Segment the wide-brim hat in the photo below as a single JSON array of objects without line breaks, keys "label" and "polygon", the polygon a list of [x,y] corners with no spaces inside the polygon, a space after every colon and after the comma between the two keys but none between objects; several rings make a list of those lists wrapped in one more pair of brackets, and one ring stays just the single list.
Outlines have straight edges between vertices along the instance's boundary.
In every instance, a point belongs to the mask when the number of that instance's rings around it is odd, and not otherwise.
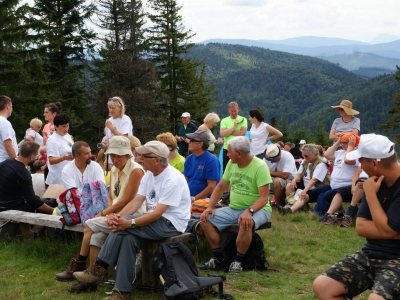
[{"label": "wide-brim hat", "polygon": [[348,100],[342,100],[340,104],[341,105],[335,106],[330,106],[336,110],[339,110],[337,109],[341,108],[345,111],[347,115],[355,115],[359,114],[359,111],[352,109],[352,102]]},{"label": "wide-brim hat", "polygon": [[115,136],[110,139],[110,141],[109,146],[105,154],[114,154],[122,156],[124,155],[128,155],[133,156],[130,145],[130,141],[127,137],[123,136]]}]

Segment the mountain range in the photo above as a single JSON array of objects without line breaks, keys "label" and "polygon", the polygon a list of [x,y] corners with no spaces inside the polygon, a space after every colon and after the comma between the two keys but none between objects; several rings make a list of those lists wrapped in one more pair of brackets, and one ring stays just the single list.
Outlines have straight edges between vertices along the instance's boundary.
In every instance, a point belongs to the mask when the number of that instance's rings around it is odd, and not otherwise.
[{"label": "mountain range", "polygon": [[[372,78],[366,78],[343,68],[337,64],[323,59],[303,55],[299,55],[252,46],[233,45],[222,43],[210,43],[203,45],[197,45],[191,49],[190,56],[205,60],[207,77],[214,79],[218,101],[217,113],[221,116],[227,116],[226,107],[229,102],[234,101],[239,103],[241,110],[241,115],[246,116],[249,110],[258,107],[263,111],[267,121],[278,120],[278,127],[282,128],[288,126],[289,135],[301,129],[303,133],[316,131],[319,123],[323,122],[324,130],[328,132],[333,121],[339,115],[330,106],[339,104],[341,100],[348,99],[353,102],[353,107],[360,112],[361,126],[361,133],[372,132],[381,132],[378,125],[387,121],[390,117],[388,111],[393,105],[389,94],[400,93],[400,87],[393,74],[383,75]],[[199,120],[205,116],[196,116]]]},{"label": "mountain range", "polygon": [[[343,67],[349,70],[356,70],[362,68],[378,68],[377,72],[372,72],[366,76],[375,76],[392,72],[396,70],[396,65],[400,65],[400,39],[391,42],[374,44],[370,44],[358,41],[336,38],[318,37],[307,36],[280,40],[259,40],[237,39],[214,39],[203,41],[198,44],[220,43],[236,45],[253,46],[259,47],[271,50],[322,58],[334,63],[338,63]],[[366,56],[363,57],[359,55],[360,53],[373,55],[368,57],[367,61],[363,60]]]}]

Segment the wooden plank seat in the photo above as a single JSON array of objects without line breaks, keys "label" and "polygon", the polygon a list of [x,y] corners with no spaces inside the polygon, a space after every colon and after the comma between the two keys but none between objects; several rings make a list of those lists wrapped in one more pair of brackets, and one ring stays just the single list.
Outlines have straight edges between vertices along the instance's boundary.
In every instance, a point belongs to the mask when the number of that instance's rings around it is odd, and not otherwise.
[{"label": "wooden plank seat", "polygon": [[[60,220],[60,216],[36,213],[27,212],[15,210],[8,210],[4,211],[0,211],[0,221],[4,222],[12,221],[0,229],[0,240],[10,240],[18,236],[22,236],[25,242],[29,242],[32,238],[31,225],[38,225],[52,228],[56,228],[60,229],[64,226]],[[64,229],[66,230],[78,232],[83,232],[83,226],[80,224],[69,226],[65,226]],[[0,227],[2,226],[1,222],[0,223]]]}]

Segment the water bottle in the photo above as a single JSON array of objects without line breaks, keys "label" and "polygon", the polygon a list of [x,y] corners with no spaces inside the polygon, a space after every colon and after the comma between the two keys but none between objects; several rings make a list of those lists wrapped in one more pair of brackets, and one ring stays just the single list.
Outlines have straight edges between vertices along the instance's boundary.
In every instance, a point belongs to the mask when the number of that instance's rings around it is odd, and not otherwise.
[{"label": "water bottle", "polygon": [[72,219],[67,212],[67,210],[64,204],[63,203],[59,203],[58,207],[61,213],[61,214],[65,221],[67,225],[71,225],[73,224],[73,220]]}]

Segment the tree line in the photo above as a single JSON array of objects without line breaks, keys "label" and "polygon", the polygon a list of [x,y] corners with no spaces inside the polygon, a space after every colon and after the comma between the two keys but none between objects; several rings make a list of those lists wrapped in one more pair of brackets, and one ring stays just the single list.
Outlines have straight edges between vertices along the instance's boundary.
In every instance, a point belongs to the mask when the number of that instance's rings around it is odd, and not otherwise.
[{"label": "tree line", "polygon": [[45,104],[60,101],[63,106],[63,112],[71,116],[71,133],[76,139],[82,139],[94,144],[101,139],[107,114],[107,99],[113,96],[120,96],[126,103],[126,114],[132,118],[134,134],[144,141],[152,139],[161,131],[173,131],[183,111],[192,111],[195,118],[202,119],[215,103],[215,95],[213,83],[206,78],[204,60],[185,56],[194,45],[190,41],[194,34],[183,26],[179,7],[175,0],[150,0],[147,12],[141,0],[98,0],[95,5],[87,3],[83,0],[35,0],[31,6],[19,0],[2,0],[0,6],[0,93],[12,97],[14,112],[10,119],[20,140],[33,117],[42,117]]}]

